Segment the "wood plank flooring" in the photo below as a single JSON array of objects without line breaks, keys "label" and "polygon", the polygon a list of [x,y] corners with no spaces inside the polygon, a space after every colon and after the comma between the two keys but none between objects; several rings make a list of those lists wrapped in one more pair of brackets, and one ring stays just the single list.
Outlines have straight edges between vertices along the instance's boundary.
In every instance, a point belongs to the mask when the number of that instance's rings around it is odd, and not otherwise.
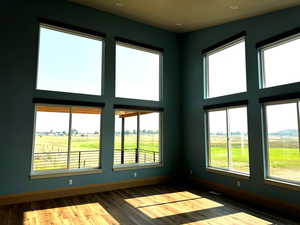
[{"label": "wood plank flooring", "polygon": [[172,185],[156,185],[146,187],[134,188],[88,195],[27,203],[15,205],[0,207],[0,225],[7,225],[104,225],[108,224],[137,225],[177,225],[181,224],[222,225],[282,225],[293,225],[298,223],[263,212],[254,209],[220,196],[216,196],[204,191]]}]

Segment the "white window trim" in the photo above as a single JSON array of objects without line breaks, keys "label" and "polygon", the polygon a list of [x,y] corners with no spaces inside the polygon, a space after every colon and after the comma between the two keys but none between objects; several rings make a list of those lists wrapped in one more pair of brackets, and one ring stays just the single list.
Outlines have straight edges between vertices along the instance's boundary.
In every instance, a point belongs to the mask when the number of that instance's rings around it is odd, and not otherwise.
[{"label": "white window trim", "polygon": [[[205,127],[206,133],[206,169],[211,172],[215,171],[219,173],[221,173],[225,175],[235,174],[248,177],[250,176],[250,162],[249,165],[249,173],[245,173],[238,171],[237,171],[230,169],[229,165],[229,161],[227,162],[228,166],[228,168],[222,168],[211,166],[211,159],[210,142],[210,138],[209,131],[210,133],[209,124],[209,112],[213,112],[224,111],[226,112],[226,119],[227,139],[227,156],[229,157],[228,151],[230,151],[228,147],[229,142],[228,141],[228,119],[229,121],[228,115],[228,111],[229,109],[240,108],[244,108],[248,109],[248,105],[242,104],[244,105],[240,105],[224,107],[206,110],[205,114],[206,128]],[[248,144],[248,150],[249,158],[250,160],[250,155],[249,142]],[[248,123],[248,114],[247,116],[247,125]]]},{"label": "white window trim", "polygon": [[[300,33],[293,35],[265,45],[258,48],[258,52],[259,70],[259,78],[260,82],[259,87],[260,89],[264,89],[268,88],[277,87],[285,85],[289,85],[298,82],[286,83],[282,84],[273,86],[266,86],[266,82],[264,56],[264,51],[267,50],[274,48],[293,41],[298,40],[300,39]],[[299,83],[300,81],[300,80],[298,81]]]},{"label": "white window trim", "polygon": [[104,116],[100,115],[100,123],[99,144],[99,164],[97,168],[90,168],[70,169],[69,167],[69,163],[67,163],[69,168],[65,169],[58,169],[39,171],[34,170],[34,155],[35,151],[36,125],[36,117],[37,109],[36,111],[37,106],[41,105],[46,106],[56,106],[69,108],[69,119],[68,152],[68,162],[70,156],[71,138],[70,129],[71,131],[72,111],[71,113],[72,107],[93,108],[101,108],[102,111],[104,107],[86,106],[71,105],[55,104],[51,104],[35,103],[34,106],[34,116],[33,137],[32,145],[31,162],[31,170],[30,175],[33,179],[35,177],[40,178],[49,177],[70,176],[68,175],[73,174],[75,175],[79,173],[82,174],[78,171],[86,172],[93,171],[102,172],[102,168],[101,170],[102,165],[101,161],[102,157],[102,150],[101,152],[102,147],[102,143],[101,139],[102,133],[102,123],[103,117]]},{"label": "white window trim", "polygon": [[[203,75],[204,81],[204,89],[203,87],[204,93],[204,98],[207,99],[221,97],[234,94],[238,94],[247,92],[247,84],[246,86],[246,90],[243,92],[241,92],[229,94],[218,96],[210,97],[209,94],[209,56],[210,56],[221,51],[234,46],[240,43],[245,42],[246,44],[246,36],[243,36],[239,38],[221,46],[208,52],[204,54],[203,59],[203,63],[204,77]],[[246,53],[246,49],[245,47],[245,51]],[[245,58],[246,60],[246,56],[245,54]],[[246,76],[247,78],[247,73]]]},{"label": "white window trim", "polygon": [[[291,103],[295,103],[297,107],[297,113],[298,133],[298,140],[299,146],[300,144],[300,111],[299,113],[300,107],[300,98],[295,98],[297,99],[280,100],[276,101],[272,101],[264,103],[263,104],[263,122],[264,120],[263,127],[264,147],[265,161],[264,159],[265,165],[265,173],[264,180],[265,178],[265,183],[272,184],[276,186],[276,183],[281,183],[281,186],[285,186],[286,187],[289,185],[294,185],[298,186],[300,185],[300,181],[289,180],[284,178],[276,177],[270,175],[270,164],[269,155],[268,134],[268,129],[267,114],[266,107],[269,106],[287,104]],[[300,146],[299,147],[299,152],[300,150]]]}]

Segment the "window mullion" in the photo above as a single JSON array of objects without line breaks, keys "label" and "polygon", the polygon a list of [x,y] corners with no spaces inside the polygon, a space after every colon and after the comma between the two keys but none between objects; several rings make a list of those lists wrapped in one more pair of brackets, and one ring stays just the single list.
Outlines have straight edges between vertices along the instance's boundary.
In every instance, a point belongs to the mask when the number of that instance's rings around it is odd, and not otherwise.
[{"label": "window mullion", "polygon": [[67,168],[69,171],[70,167],[70,160],[71,144],[72,128],[72,107],[70,107],[69,114],[69,131],[68,142],[68,146],[67,161]]},{"label": "window mullion", "polygon": [[297,100],[297,115],[298,129],[298,144],[299,156],[300,154],[300,131],[299,133],[300,125],[300,116],[299,107],[299,103]]},{"label": "window mullion", "polygon": [[229,118],[230,120],[228,109],[226,109],[226,121],[227,137],[227,161],[228,169],[230,170],[232,167],[232,160],[231,143],[230,131]]}]

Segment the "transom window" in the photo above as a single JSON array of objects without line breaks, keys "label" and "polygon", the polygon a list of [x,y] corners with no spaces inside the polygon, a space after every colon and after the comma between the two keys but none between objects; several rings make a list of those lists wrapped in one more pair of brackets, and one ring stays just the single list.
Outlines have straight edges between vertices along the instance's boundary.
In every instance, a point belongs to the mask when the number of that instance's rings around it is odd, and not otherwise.
[{"label": "transom window", "polygon": [[213,168],[217,168],[230,171],[234,171],[244,173],[249,173],[249,158],[248,139],[247,116],[247,106],[238,107],[233,107],[220,109],[216,109],[208,111],[208,156],[209,154],[208,166]]},{"label": "transom window", "polygon": [[300,69],[299,65],[300,51],[300,34],[298,34],[265,46],[260,49],[262,87],[270,87],[292,83],[296,82],[300,82]]},{"label": "transom window", "polygon": [[117,109],[115,112],[115,136],[114,159],[114,166],[116,167],[124,165],[137,164],[159,164],[161,160],[161,144],[160,140],[161,135],[160,128],[160,112],[139,110],[135,110]]},{"label": "transom window", "polygon": [[101,108],[95,107],[68,106],[56,105],[36,104],[35,109],[35,122],[34,143],[32,167],[32,175],[44,173],[71,171],[74,170],[83,169],[100,168],[100,134]]},{"label": "transom window", "polygon": [[300,159],[299,136],[299,100],[293,100],[289,101],[272,103],[266,103],[265,106],[266,125],[267,165],[267,177],[274,179],[297,183],[300,184]]},{"label": "transom window", "polygon": [[161,52],[157,51],[136,46],[118,41],[116,45],[116,97],[136,99],[159,101],[160,99],[160,75],[161,67],[160,65],[162,54]]},{"label": "transom window", "polygon": [[102,41],[101,37],[86,34],[74,31],[45,24],[40,24],[40,34],[39,53],[37,82],[36,86],[38,90],[42,90],[74,93],[96,95],[101,95],[102,53]]},{"label": "transom window", "polygon": [[205,89],[206,91],[205,96],[209,98],[227,95],[243,92],[246,92],[246,71],[245,48],[245,41],[244,37],[243,37],[220,47],[214,50],[207,53],[204,58],[205,66],[205,82],[206,86]]}]

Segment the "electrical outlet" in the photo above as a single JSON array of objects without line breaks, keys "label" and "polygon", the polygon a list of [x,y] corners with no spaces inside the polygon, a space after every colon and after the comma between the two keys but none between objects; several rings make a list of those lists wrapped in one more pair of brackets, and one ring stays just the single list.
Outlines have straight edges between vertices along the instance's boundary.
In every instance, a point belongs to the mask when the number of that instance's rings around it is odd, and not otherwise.
[{"label": "electrical outlet", "polygon": [[134,177],[138,176],[137,175],[137,172],[134,172]]},{"label": "electrical outlet", "polygon": [[241,182],[239,181],[236,182],[237,187],[240,187],[241,186]]},{"label": "electrical outlet", "polygon": [[72,179],[69,179],[68,183],[70,184],[68,185],[72,185],[73,181],[72,183]]}]

